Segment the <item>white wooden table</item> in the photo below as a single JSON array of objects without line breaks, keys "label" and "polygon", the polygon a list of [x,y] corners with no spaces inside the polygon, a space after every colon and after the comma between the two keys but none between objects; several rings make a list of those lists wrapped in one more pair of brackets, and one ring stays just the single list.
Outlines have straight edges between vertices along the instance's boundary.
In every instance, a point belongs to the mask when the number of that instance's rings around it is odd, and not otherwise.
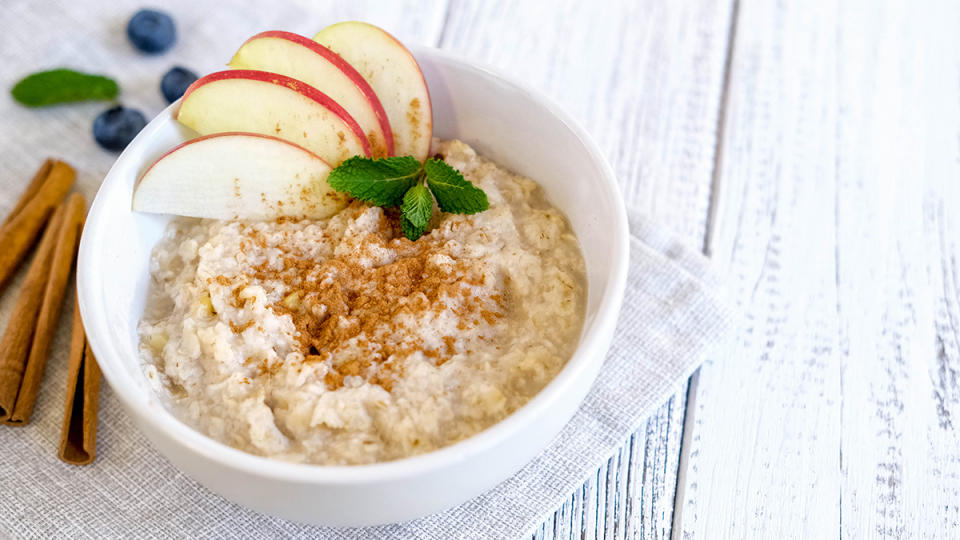
[{"label": "white wooden table", "polygon": [[726,272],[732,299],[744,312],[735,347],[712,360],[534,534],[538,538],[760,537],[769,538],[960,537],[960,155],[960,3],[766,1],[662,0],[586,3],[453,2],[446,4],[436,44],[490,63],[536,85],[572,111],[598,140],[617,171],[627,203],[641,208],[713,257]]},{"label": "white wooden table", "polygon": [[[534,534],[534,538],[697,538],[960,537],[960,135],[960,2],[757,0],[482,1],[466,0],[320,2],[299,0],[286,3],[263,3],[263,17],[230,39],[272,26],[309,34],[328,22],[358,17],[384,26],[405,41],[438,46],[494,66],[542,90],[579,118],[602,146],[619,177],[626,200],[714,258],[727,275],[730,296],[744,315],[734,346],[710,360]],[[10,150],[0,169],[18,182],[37,166],[34,158]],[[116,0],[94,6],[120,25],[139,2]],[[112,158],[105,154],[79,183],[91,196]],[[145,81],[167,59],[131,71]],[[0,23],[44,26],[37,20]]]}]

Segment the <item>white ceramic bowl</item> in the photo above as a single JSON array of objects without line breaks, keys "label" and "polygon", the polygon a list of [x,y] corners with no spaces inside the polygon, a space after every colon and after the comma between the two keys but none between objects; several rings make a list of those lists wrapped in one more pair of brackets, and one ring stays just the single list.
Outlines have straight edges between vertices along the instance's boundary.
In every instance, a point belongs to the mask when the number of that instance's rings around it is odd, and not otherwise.
[{"label": "white ceramic bowl", "polygon": [[359,466],[318,466],[286,463],[248,454],[217,442],[183,424],[167,410],[147,383],[138,354],[137,324],[143,312],[149,281],[149,257],[170,217],[137,213],[131,210],[132,191],[139,174],[160,155],[192,135],[171,118],[172,105],[151,122],[125,150],[106,177],[92,206],[81,242],[78,267],[79,302],[89,339],[103,373],[119,399],[158,451],[188,475],[224,497],[261,512],[308,523],[334,525],[369,525],[400,521],[447,509],[490,489],[523,466],[550,442],[579,406],[600,369],[613,334],[625,284],[628,256],[628,232],[624,208],[613,173],[591,138],[566,114],[544,97],[489,70],[433,49],[414,49],[432,94],[436,137],[462,139],[496,162],[540,182],[552,203],[565,212],[579,238],[587,265],[588,295],[585,324],[577,351],[556,378],[526,405],[500,423],[472,437],[441,450],[392,462]]}]

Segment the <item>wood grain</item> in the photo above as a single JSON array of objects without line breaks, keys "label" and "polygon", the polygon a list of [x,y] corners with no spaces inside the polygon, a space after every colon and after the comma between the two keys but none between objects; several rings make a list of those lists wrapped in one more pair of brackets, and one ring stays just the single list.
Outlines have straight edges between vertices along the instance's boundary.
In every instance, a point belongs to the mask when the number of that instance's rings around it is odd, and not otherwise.
[{"label": "wood grain", "polygon": [[[440,44],[444,48],[492,65],[548,94],[579,119],[602,147],[618,175],[627,202],[663,223],[699,250],[703,242],[709,203],[718,117],[732,1],[659,2],[650,0],[609,3],[607,9],[569,0],[553,2],[453,1],[450,5]],[[670,535],[686,391],[684,387],[648,421],[646,428],[638,432],[535,532],[534,538],[664,538]]]},{"label": "wood grain", "polygon": [[715,258],[726,266],[733,293],[744,314],[738,342],[726,358],[701,369],[678,495],[676,537],[853,537],[957,537],[960,518],[960,441],[954,424],[960,402],[957,268],[960,221],[956,208],[960,170],[960,80],[956,31],[960,6],[943,2],[920,7],[894,1],[826,3],[741,1],[719,164],[716,224],[710,245]]},{"label": "wood grain", "polygon": [[838,350],[835,271],[836,148],[831,130],[836,128],[836,13],[825,5],[740,2],[720,164],[718,209],[712,248],[715,260],[727,266],[731,289],[744,314],[738,345],[723,361],[702,367],[697,389],[695,419],[682,491],[681,523],[684,536],[823,538],[836,535],[839,529],[840,365]]},{"label": "wood grain", "polygon": [[846,28],[856,24],[871,32],[838,34],[838,48],[849,67],[839,72],[839,117],[836,130],[838,179],[837,234],[840,342],[843,361],[841,417],[841,531],[848,536],[954,538],[960,535],[960,387],[958,263],[960,256],[960,189],[960,138],[960,44],[956,31],[960,10],[956,3],[931,4],[922,9],[895,2],[852,5],[840,12]]}]

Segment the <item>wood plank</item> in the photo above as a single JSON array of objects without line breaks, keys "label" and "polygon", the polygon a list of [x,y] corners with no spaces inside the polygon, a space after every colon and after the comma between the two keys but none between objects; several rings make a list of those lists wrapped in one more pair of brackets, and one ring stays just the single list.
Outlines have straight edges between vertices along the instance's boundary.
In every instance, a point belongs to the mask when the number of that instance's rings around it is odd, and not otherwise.
[{"label": "wood plank", "polygon": [[643,451],[643,476],[638,483],[642,486],[672,485],[673,489],[666,493],[655,490],[643,490],[641,494],[640,516],[633,517],[634,529],[639,530],[635,537],[652,538],[667,538],[671,537],[675,498],[675,494],[680,453],[675,451],[667,452],[660,451],[661,446],[671,449],[681,449],[686,403],[688,392],[685,384],[682,389],[670,399],[668,403],[658,411],[657,416],[647,423]]},{"label": "wood plank", "polygon": [[848,63],[838,78],[841,110],[837,125],[837,171],[841,180],[838,196],[838,270],[841,349],[844,361],[841,416],[842,532],[849,537],[957,538],[960,534],[960,401],[960,330],[960,295],[957,288],[960,233],[960,147],[957,140],[960,133],[960,44],[956,32],[960,9],[956,2],[928,5],[926,10],[906,3],[888,2],[846,5],[841,13],[846,27],[869,27],[870,33],[838,32],[837,47]]},{"label": "wood plank", "polygon": [[298,18],[285,18],[284,22],[302,28],[302,34],[311,37],[325,25],[347,20],[360,20],[377,25],[387,30],[404,43],[436,46],[441,38],[448,7],[448,0],[352,0],[348,2],[317,2],[313,0],[294,0],[293,4],[311,16]]},{"label": "wood plank", "polygon": [[744,312],[740,335],[730,355],[701,369],[684,456],[674,535],[686,537],[835,537],[957,537],[960,518],[960,439],[952,423],[960,406],[958,261],[960,152],[957,143],[960,114],[956,26],[960,19],[960,6],[944,2],[921,10],[897,1],[822,3],[741,1],[718,175],[719,199],[711,251],[728,268],[732,294]]},{"label": "wood plank", "polygon": [[678,494],[679,534],[694,537],[832,537],[839,529],[840,368],[837,331],[835,264],[836,219],[833,210],[837,189],[833,130],[836,126],[836,78],[839,67],[835,54],[837,14],[826,4],[799,2],[774,3],[742,1],[739,10],[718,176],[719,195],[712,249],[715,261],[726,266],[731,292],[744,313],[739,340],[731,354],[700,369],[692,435],[688,446],[683,486]]},{"label": "wood plank", "polygon": [[[698,249],[702,246],[708,211],[717,122],[732,1],[659,2],[654,0],[610,2],[602,10],[588,3],[565,0],[553,2],[465,1],[453,0],[441,42],[441,47],[490,64],[548,94],[580,120],[603,148],[618,175],[628,205],[648,213]],[[664,538],[670,535],[686,391],[685,387],[666,404],[565,505],[536,534],[547,538]]]}]

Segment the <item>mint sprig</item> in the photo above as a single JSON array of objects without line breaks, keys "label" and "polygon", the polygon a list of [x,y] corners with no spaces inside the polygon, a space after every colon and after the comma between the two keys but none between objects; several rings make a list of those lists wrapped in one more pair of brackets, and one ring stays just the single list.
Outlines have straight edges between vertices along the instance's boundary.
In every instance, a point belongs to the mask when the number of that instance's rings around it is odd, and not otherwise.
[{"label": "mint sprig", "polygon": [[489,204],[485,193],[463,177],[460,172],[442,160],[430,159],[424,165],[428,186],[436,198],[440,209],[445,212],[465,214],[473,214],[487,209]]},{"label": "mint sprig", "polygon": [[463,177],[461,173],[443,161],[435,158],[429,159],[422,166],[416,158],[409,156],[374,159],[356,156],[344,161],[329,174],[328,182],[334,189],[374,205],[386,207],[399,206],[401,211],[401,232],[410,240],[417,240],[428,230],[435,197],[441,210],[448,213],[474,214],[488,209],[489,203],[485,193]]},{"label": "mint sprig", "polygon": [[421,163],[412,156],[372,159],[359,156],[354,156],[344,161],[329,174],[327,181],[335,190],[346,193],[356,198],[377,206],[397,206],[402,202],[404,195],[419,179],[421,172]]},{"label": "mint sprig", "polygon": [[32,74],[19,81],[11,90],[12,97],[21,104],[31,107],[36,107],[68,102],[88,100],[111,100],[115,98],[118,92],[118,86],[116,82],[108,77],[87,74],[67,69],[55,69]]}]

